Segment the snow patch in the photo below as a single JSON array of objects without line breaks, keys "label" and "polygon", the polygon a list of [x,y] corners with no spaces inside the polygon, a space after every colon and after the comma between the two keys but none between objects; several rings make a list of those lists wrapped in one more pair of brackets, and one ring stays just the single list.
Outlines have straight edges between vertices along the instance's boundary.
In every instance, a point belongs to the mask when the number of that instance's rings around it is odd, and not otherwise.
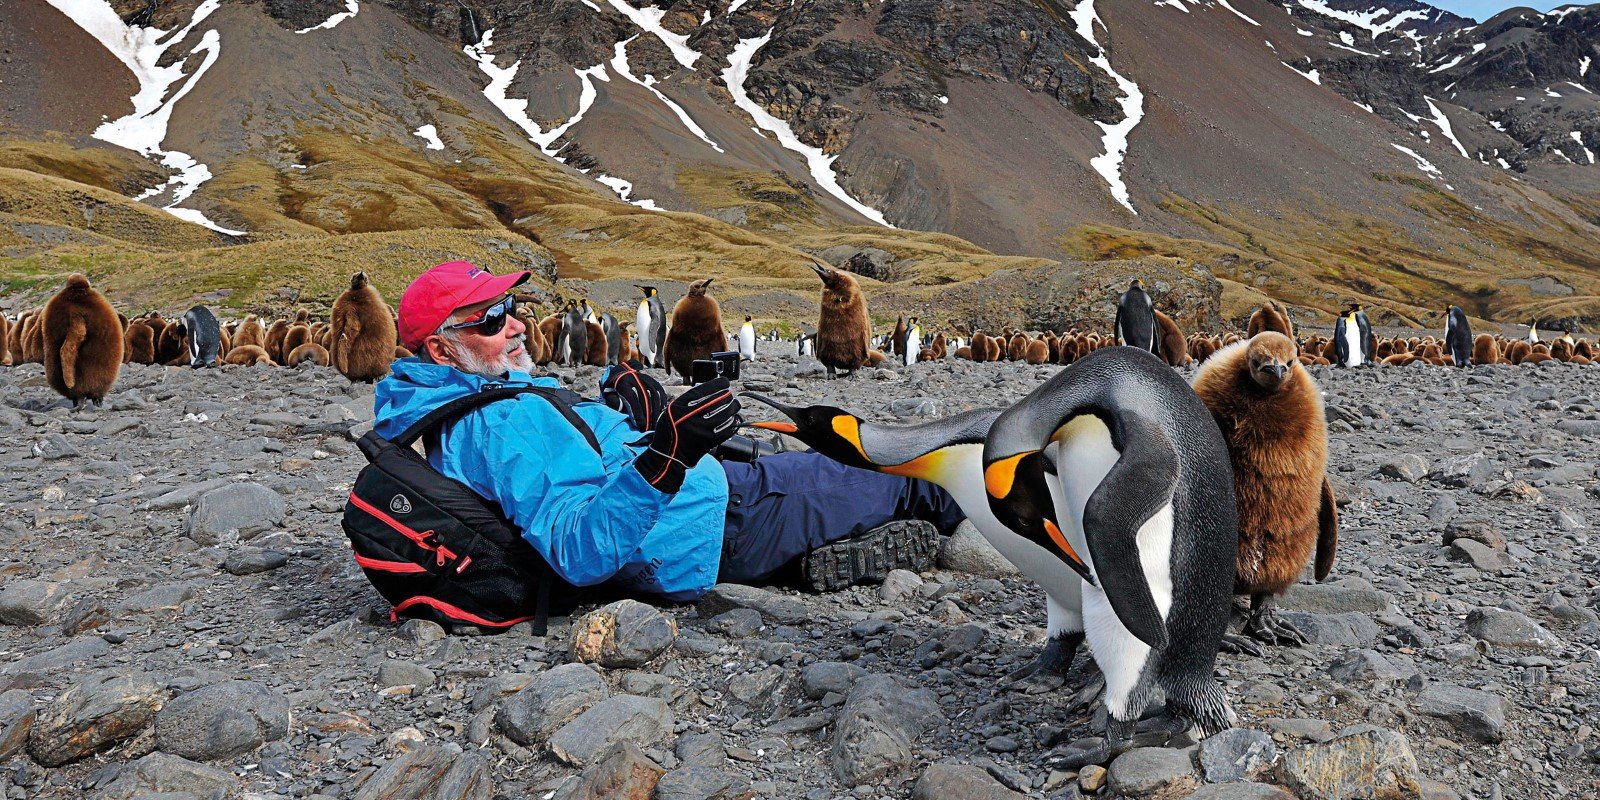
[{"label": "snow patch", "polygon": [[1374,108],[1370,105],[1358,102],[1351,101],[1358,107],[1370,113],[1376,114]]},{"label": "snow patch", "polygon": [[627,59],[626,48],[636,37],[616,43],[614,57],[610,63],[611,68],[623,78],[644,88],[650,92],[671,110],[688,130],[718,153],[725,152],[721,146],[710,138],[701,126],[696,123],[684,109],[655,87],[657,81],[653,75],[646,75],[642,80],[632,73]]},{"label": "snow patch", "polygon": [[609,81],[603,63],[587,69],[573,70],[582,83],[578,109],[567,121],[546,133],[528,114],[529,100],[509,97],[506,93],[520,66],[520,60],[504,68],[496,66],[494,56],[488,51],[492,44],[494,29],[485,30],[478,44],[465,46],[464,53],[478,64],[481,71],[491,79],[483,91],[485,97],[515,124],[547,155],[563,162],[552,148],[555,142],[584,115],[597,97],[597,91],[591,79]]},{"label": "snow patch", "polygon": [[631,204],[650,210],[660,210],[653,200],[645,199],[631,199],[631,194],[633,190],[633,186],[630,181],[600,173],[594,179],[607,186],[617,193],[622,200]]},{"label": "snow patch", "polygon": [[[197,211],[174,208],[194,194],[201,184],[213,177],[208,168],[186,153],[161,149],[175,105],[190,91],[220,56],[220,34],[214,29],[207,31],[187,55],[164,67],[158,65],[165,53],[182,41],[220,5],[220,0],[203,0],[186,26],[173,31],[125,25],[106,0],[47,0],[50,4],[99,42],[134,74],[139,90],[132,98],[133,110],[129,115],[103,123],[91,134],[96,138],[150,157],[159,157],[162,164],[178,173],[161,185],[151,188],[135,199],[142,200],[171,191],[171,202],[162,208],[175,216],[227,235],[242,235],[246,232],[222,228]],[[203,54],[199,67],[186,76],[184,69],[191,56]],[[183,85],[168,93],[181,80]]]},{"label": "snow patch", "polygon": [[1260,23],[1234,8],[1227,0],[1216,0],[1222,7],[1253,26],[1259,27]]},{"label": "snow patch", "polygon": [[1580,61],[1580,76],[1585,76],[1591,65],[1591,58],[1588,56],[1584,56]]},{"label": "snow patch", "polygon": [[941,104],[949,104],[949,96],[939,96],[938,99]]},{"label": "snow patch", "polygon": [[1302,28],[1296,27],[1296,32],[1300,35],[1307,37],[1314,37],[1315,35],[1313,31],[1307,30]]},{"label": "snow patch", "polygon": [[344,21],[357,15],[359,11],[359,0],[346,0],[346,10],[330,17],[321,24],[295,31],[299,34],[305,34],[318,30],[333,29]]},{"label": "snow patch", "polygon": [[732,0],[726,13],[726,15],[730,16],[739,10],[739,9],[750,0]]},{"label": "snow patch", "polygon": [[1430,74],[1435,74],[1449,69],[1457,65],[1467,58],[1483,51],[1488,46],[1483,43],[1476,43],[1470,53],[1464,53],[1447,62],[1429,71]]},{"label": "snow patch", "polygon": [[426,148],[432,150],[443,150],[444,146],[438,135],[436,127],[432,124],[425,124],[416,129],[413,134],[425,140]]},{"label": "snow patch", "polygon": [[1569,81],[1564,82],[1570,86],[1576,89],[1593,94],[1592,90],[1580,84]]},{"label": "snow patch", "polygon": [[[1418,168],[1424,173],[1443,182],[1444,178],[1443,174],[1434,165],[1421,155],[1411,149],[1398,144],[1391,143],[1392,147],[1408,155],[1415,161]],[[1446,184],[1446,188],[1453,188]]]},{"label": "snow patch", "polygon": [[688,36],[674,33],[666,29],[660,22],[668,10],[650,6],[636,8],[621,0],[608,0],[611,6],[634,22],[644,32],[652,34],[666,45],[680,64],[686,68],[692,69],[695,62],[701,54],[688,46]]},{"label": "snow patch", "polygon": [[1427,12],[1420,10],[1409,10],[1396,13],[1386,8],[1377,8],[1359,13],[1334,9],[1321,0],[1296,0],[1300,6],[1309,10],[1368,31],[1375,40],[1380,34],[1391,32],[1407,21],[1414,19],[1423,20],[1427,19]]},{"label": "snow patch", "polygon": [[1593,164],[1597,162],[1594,154],[1584,143],[1580,132],[1573,131],[1569,134],[1572,139],[1582,147],[1589,163]]},{"label": "snow patch", "polygon": [[1121,170],[1127,152],[1129,135],[1143,118],[1143,94],[1137,84],[1114,70],[1109,60],[1106,47],[1095,38],[1094,25],[1107,28],[1094,9],[1094,0],[1081,0],[1070,14],[1078,34],[1096,46],[1098,52],[1090,61],[1109,75],[1123,93],[1120,103],[1124,116],[1123,121],[1113,124],[1099,122],[1095,123],[1102,129],[1105,153],[1090,160],[1090,164],[1106,181],[1114,198],[1132,213],[1138,213],[1131,203],[1129,192],[1121,174]]},{"label": "snow patch", "polygon": [[829,156],[819,148],[807,145],[800,141],[786,121],[777,118],[748,96],[745,85],[753,58],[771,39],[774,29],[769,29],[759,38],[739,40],[728,56],[728,67],[721,72],[721,76],[736,106],[751,116],[759,132],[764,130],[774,135],[781,146],[804,157],[814,181],[825,191],[870,220],[886,227],[892,227],[880,212],[850,196],[839,183],[833,168],[837,156]]},{"label": "snow patch", "polygon": [[1186,13],[1190,13],[1188,8],[1183,4],[1182,0],[1158,0],[1155,4],[1157,6],[1166,6],[1175,8]]},{"label": "snow patch", "polygon": [[1432,121],[1457,150],[1463,158],[1471,158],[1464,147],[1455,135],[1448,117],[1444,113],[1436,104],[1433,99],[1425,97],[1425,101],[1432,113]]},{"label": "snow patch", "polygon": [[1303,72],[1286,62],[1280,62],[1293,71],[1315,84],[1321,85],[1319,71],[1313,68],[1308,72]]}]

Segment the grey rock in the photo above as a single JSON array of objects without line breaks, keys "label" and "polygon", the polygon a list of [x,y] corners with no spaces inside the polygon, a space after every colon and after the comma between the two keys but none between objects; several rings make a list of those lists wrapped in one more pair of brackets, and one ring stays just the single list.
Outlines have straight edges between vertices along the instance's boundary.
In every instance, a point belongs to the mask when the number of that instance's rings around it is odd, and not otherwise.
[{"label": "grey rock", "polygon": [[727,759],[726,747],[716,734],[706,733],[704,734],[684,734],[675,745],[674,754],[684,765],[695,766],[717,767],[723,765]]},{"label": "grey rock", "polygon": [[1495,528],[1492,523],[1486,520],[1476,519],[1454,522],[1446,528],[1443,539],[1444,544],[1449,545],[1461,540],[1470,540],[1497,551],[1504,551],[1507,546],[1506,540]]},{"label": "grey rock", "polygon": [[424,745],[403,753],[383,766],[362,783],[353,800],[489,800],[493,793],[493,784],[486,760],[476,753],[462,752],[457,748]]},{"label": "grey rock", "polygon": [[136,735],[147,725],[161,703],[163,692],[154,681],[142,675],[111,676],[105,675],[87,678],[73,685],[39,712],[30,733],[27,749],[34,760],[45,766],[55,767],[90,756]]},{"label": "grey rock", "polygon": [[1469,539],[1457,539],[1450,544],[1451,556],[1456,559],[1467,562],[1480,571],[1495,572],[1513,566],[1516,562],[1511,556],[1504,552],[1490,548],[1477,541]]},{"label": "grey rock", "polygon": [[739,608],[720,614],[708,621],[708,628],[732,638],[743,638],[755,635],[763,628],[763,620],[759,612],[752,609]]},{"label": "grey rock", "polygon": [[1412,454],[1404,454],[1382,462],[1377,471],[1382,475],[1412,483],[1416,483],[1428,474],[1428,464],[1422,457]]},{"label": "grey rock", "polygon": [[117,606],[119,613],[132,615],[158,612],[181,612],[184,604],[195,596],[195,587],[185,583],[163,583],[123,599]]},{"label": "grey rock", "polygon": [[1336,584],[1302,584],[1293,584],[1281,597],[1277,605],[1280,609],[1287,610],[1323,613],[1357,612],[1364,613],[1379,613],[1390,607],[1392,600],[1388,594],[1369,587],[1361,587]]},{"label": "grey rock", "polygon": [[209,490],[201,495],[189,514],[186,530],[188,536],[203,545],[214,545],[234,536],[244,539],[282,524],[285,517],[286,503],[282,496],[267,487],[254,483],[239,483]]},{"label": "grey rock", "polygon": [[1126,798],[1180,797],[1200,786],[1200,778],[1187,751],[1155,747],[1138,747],[1130,750],[1117,757],[1109,766],[1108,785],[1113,792]]},{"label": "grey rock", "polygon": [[426,689],[435,683],[436,677],[433,671],[424,666],[396,659],[387,659],[380,663],[377,673],[377,682],[380,687],[413,686]]},{"label": "grey rock", "polygon": [[879,590],[880,598],[887,604],[897,604],[908,597],[915,597],[918,589],[923,583],[922,579],[916,573],[902,569],[896,569],[889,572]]},{"label": "grey rock", "polygon": [[653,800],[748,800],[754,793],[748,780],[739,775],[710,767],[692,765],[679,768],[665,774],[656,785]]},{"label": "grey rock", "polygon": [[9,690],[0,695],[0,762],[4,761],[20,750],[24,746],[37,715],[33,698],[29,693],[21,690]]},{"label": "grey rock", "polygon": [[963,521],[952,535],[942,538],[938,562],[941,568],[989,578],[1002,578],[1017,575],[1017,569],[989,543],[970,521]]},{"label": "grey rock", "polygon": [[284,696],[266,687],[246,681],[225,681],[182,694],[167,703],[155,717],[157,746],[160,750],[197,761],[218,760],[252,752],[266,743],[282,739],[288,735],[290,704]]},{"label": "grey rock", "polygon": [[15,580],[7,583],[0,593],[0,623],[18,626],[38,626],[54,622],[62,610],[73,597],[64,583],[33,580]]},{"label": "grey rock", "polygon": [[1418,671],[1414,665],[1404,662],[1392,661],[1379,652],[1369,649],[1361,649],[1347,653],[1336,660],[1328,668],[1328,673],[1337,680],[1348,685],[1352,682],[1367,684],[1390,685],[1401,684],[1418,675]]},{"label": "grey rock", "polygon": [[152,796],[179,798],[186,800],[222,800],[237,793],[238,781],[229,773],[165,753],[149,753],[125,768],[96,796],[102,800],[143,800]]},{"label": "grey rock", "polygon": [[808,699],[819,700],[830,693],[847,695],[857,680],[866,675],[866,670],[858,665],[839,662],[819,661],[808,665],[801,670],[802,691]]},{"label": "grey rock", "polygon": [[1230,728],[1208,737],[1199,743],[1198,760],[1205,781],[1213,783],[1255,780],[1272,768],[1278,757],[1277,749],[1269,735],[1261,731],[1239,728]]},{"label": "grey rock", "polygon": [[1204,786],[1186,796],[1184,800],[1297,800],[1294,796],[1270,784],[1256,783],[1219,783]]},{"label": "grey rock", "polygon": [[288,555],[276,550],[253,547],[242,547],[231,552],[221,567],[228,573],[239,576],[249,575],[274,570],[285,566],[289,559]]},{"label": "grey rock", "polygon": [[956,798],[963,800],[1021,800],[1024,796],[1002,785],[986,770],[980,767],[960,764],[934,764],[925,769],[912,788],[912,800],[952,800]]},{"label": "grey rock", "polygon": [[33,446],[32,451],[34,455],[45,460],[55,460],[78,456],[80,451],[64,437],[61,433],[51,432],[37,440]]},{"label": "grey rock", "polygon": [[1433,501],[1427,513],[1429,522],[1435,524],[1445,524],[1451,521],[1459,512],[1459,507],[1455,499],[1448,494],[1439,494]]},{"label": "grey rock", "polygon": [[754,672],[741,673],[733,676],[727,682],[728,694],[743,703],[753,706],[762,706],[772,699],[785,675],[785,670],[778,666],[770,666],[765,669]]},{"label": "grey rock", "polygon": [[1311,643],[1337,645],[1347,647],[1362,647],[1374,645],[1382,632],[1374,621],[1366,615],[1352,612],[1329,614],[1284,611],[1279,615],[1306,635]]},{"label": "grey rock", "polygon": [[1555,424],[1556,429],[1577,437],[1591,439],[1600,438],[1600,420],[1562,419]]},{"label": "grey rock", "polygon": [[770,621],[785,625],[804,625],[813,621],[814,611],[803,601],[756,587],[733,584],[717,584],[698,601],[697,609],[702,617],[709,618],[736,608],[749,608],[757,611]]},{"label": "grey rock", "polygon": [[400,625],[397,631],[397,636],[403,640],[417,646],[429,644],[443,639],[447,634],[443,627],[436,623],[428,620],[414,619],[409,619]]},{"label": "grey rock", "polygon": [[519,692],[506,700],[496,715],[496,723],[508,737],[519,744],[532,746],[540,743],[567,722],[610,695],[610,691],[604,680],[592,667],[582,664],[565,664],[538,674]]},{"label": "grey rock", "polygon": [[636,668],[648,663],[671,648],[677,634],[677,626],[674,620],[653,607],[631,599],[625,599],[607,605],[588,613],[573,625],[569,652],[574,661],[596,663],[609,668]]},{"label": "grey rock", "polygon": [[1327,742],[1306,744],[1289,751],[1280,762],[1277,772],[1280,783],[1302,800],[1343,800],[1347,798],[1414,797],[1420,793],[1418,765],[1406,737],[1397,731],[1371,726],[1358,726]]},{"label": "grey rock", "polygon": [[1481,607],[1469,612],[1466,624],[1467,632],[1477,638],[1494,645],[1506,648],[1547,652],[1560,651],[1565,645],[1561,640],[1533,620],[1518,612],[1488,607]]},{"label": "grey rock", "polygon": [[1464,488],[1479,485],[1495,472],[1495,463],[1484,453],[1481,451],[1447,458],[1439,464],[1429,476],[1444,485],[1456,488]]},{"label": "grey rock", "polygon": [[831,752],[833,771],[845,786],[852,787],[881,781],[908,768],[914,760],[912,744],[928,729],[945,721],[936,695],[929,689],[906,690],[886,675],[869,675],[856,682],[845,702],[836,727]]},{"label": "grey rock", "polygon": [[577,780],[568,783],[558,790],[552,800],[605,800],[660,797],[652,794],[666,771],[630,742],[623,742],[611,748],[579,775]]},{"label": "grey rock", "polygon": [[78,638],[56,648],[0,666],[0,675],[20,675],[40,673],[55,673],[65,669],[110,653],[112,647],[100,636],[87,636]]},{"label": "grey rock", "polygon": [[231,485],[233,481],[229,478],[217,478],[180,487],[160,495],[141,505],[140,510],[151,510],[155,511],[179,509],[192,504],[202,495],[211,490]]},{"label": "grey rock", "polygon": [[591,763],[615,744],[626,741],[642,746],[656,745],[671,735],[674,727],[674,715],[661,699],[627,695],[618,695],[602,701],[588,709],[550,736],[549,745],[552,753],[566,763],[581,766]]},{"label": "grey rock", "polygon": [[1483,743],[1499,743],[1504,737],[1506,704],[1503,699],[1491,693],[1448,684],[1434,684],[1425,689],[1417,698],[1416,708],[1419,713],[1445,720],[1458,730]]}]

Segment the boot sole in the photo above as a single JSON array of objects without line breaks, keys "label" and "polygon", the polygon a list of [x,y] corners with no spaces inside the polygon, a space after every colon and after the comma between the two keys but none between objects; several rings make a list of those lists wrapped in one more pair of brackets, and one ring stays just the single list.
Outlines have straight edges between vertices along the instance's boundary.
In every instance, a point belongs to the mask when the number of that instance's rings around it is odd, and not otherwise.
[{"label": "boot sole", "polygon": [[856,537],[831,543],[813,551],[804,558],[802,572],[804,582],[817,592],[835,592],[855,585],[881,583],[893,569],[905,569],[915,572],[927,571],[934,567],[939,549],[939,532],[933,524],[920,520],[899,520],[881,526]]}]

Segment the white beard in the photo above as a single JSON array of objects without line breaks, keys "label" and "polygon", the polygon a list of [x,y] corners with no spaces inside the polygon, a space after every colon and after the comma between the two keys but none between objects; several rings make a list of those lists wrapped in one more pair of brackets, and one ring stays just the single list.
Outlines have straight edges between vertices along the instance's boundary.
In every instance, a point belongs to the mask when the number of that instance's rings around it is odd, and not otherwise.
[{"label": "white beard", "polygon": [[[525,336],[521,336],[507,342],[506,349],[499,357],[492,359],[484,359],[465,348],[458,347],[457,357],[459,368],[466,372],[490,378],[496,378],[512,371],[531,373],[533,369],[533,363],[525,348]],[[509,353],[522,347],[520,354],[514,357]]]}]

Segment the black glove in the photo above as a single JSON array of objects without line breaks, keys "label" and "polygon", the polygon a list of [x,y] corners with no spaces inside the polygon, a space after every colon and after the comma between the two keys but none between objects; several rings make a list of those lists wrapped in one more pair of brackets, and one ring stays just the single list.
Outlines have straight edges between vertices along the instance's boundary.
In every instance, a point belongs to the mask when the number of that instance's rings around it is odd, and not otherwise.
[{"label": "black glove", "polygon": [[635,468],[659,491],[673,493],[678,491],[688,468],[729,438],[737,430],[740,405],[733,395],[727,378],[719,378],[690,389],[671,403],[658,419],[649,448],[634,461]]},{"label": "black glove", "polygon": [[661,384],[643,371],[643,365],[637,360],[631,360],[625,363],[610,367],[601,377],[601,399],[606,405],[629,416],[631,425],[638,431],[645,432],[651,431],[661,412],[667,406],[665,393]]}]

